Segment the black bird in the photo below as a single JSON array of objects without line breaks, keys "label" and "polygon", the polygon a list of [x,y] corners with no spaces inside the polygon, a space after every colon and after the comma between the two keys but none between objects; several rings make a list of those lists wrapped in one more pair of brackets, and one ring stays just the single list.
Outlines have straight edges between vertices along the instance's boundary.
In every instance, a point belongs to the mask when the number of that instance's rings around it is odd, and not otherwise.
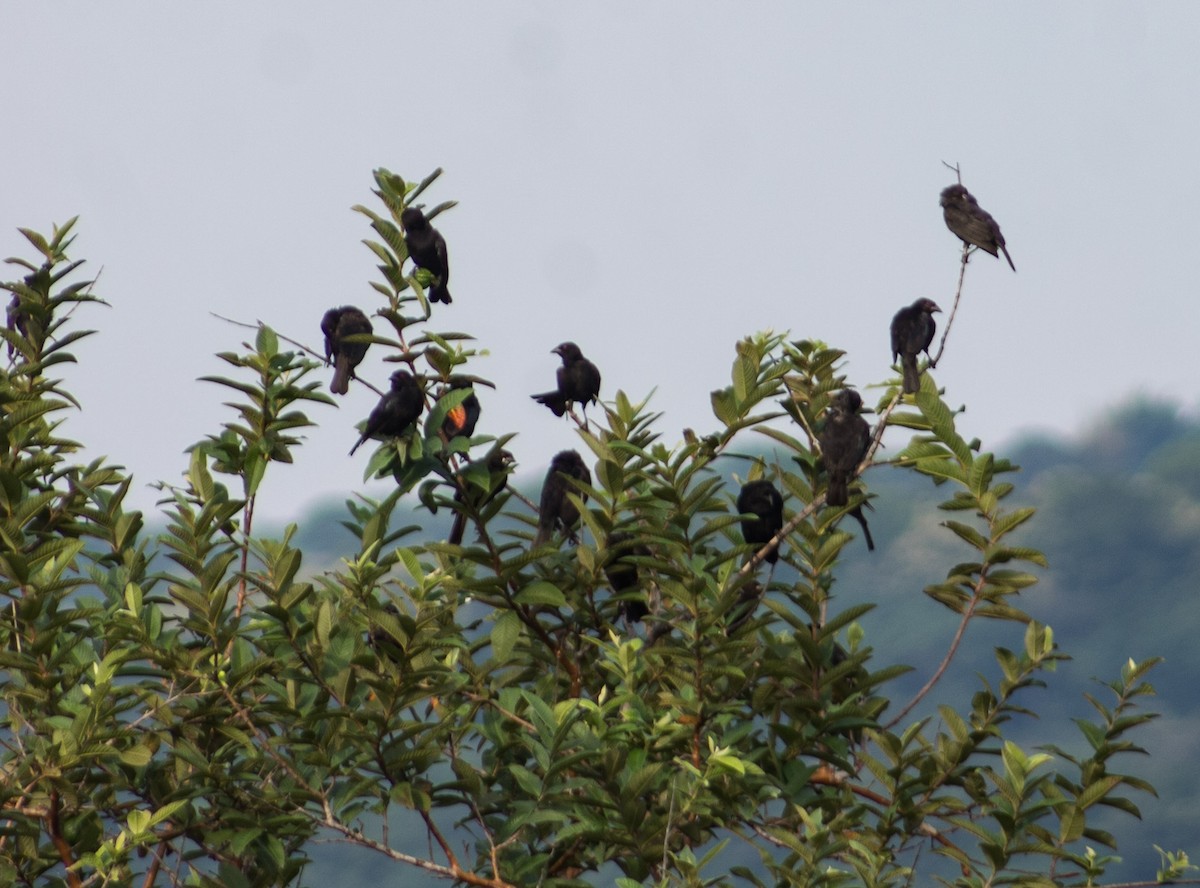
[{"label": "black bird", "polygon": [[456,380],[450,386],[449,391],[472,389],[466,398],[448,412],[442,424],[442,431],[447,439],[461,436],[469,438],[472,436],[481,412],[481,406],[473,390],[472,383],[466,380]]},{"label": "black bird", "polygon": [[941,311],[937,304],[927,298],[922,298],[897,312],[892,320],[890,330],[893,362],[899,356],[903,372],[903,392],[907,394],[916,393],[921,388],[917,362],[917,355],[923,351],[929,358],[929,348],[936,331],[936,322],[932,315]]},{"label": "black bird", "polygon": [[448,286],[449,271],[446,243],[441,233],[431,226],[421,210],[415,207],[406,207],[401,214],[401,219],[404,229],[404,241],[410,257],[416,266],[427,270],[436,278],[429,292],[429,297],[432,302],[443,302],[449,305],[452,301]]},{"label": "black bird", "polygon": [[966,244],[976,246],[996,257],[1001,250],[1014,273],[1015,267],[1006,248],[1006,241],[996,220],[979,206],[975,198],[962,185],[956,184],[943,189],[940,196],[940,203],[943,208],[944,218],[947,227]]},{"label": "black bird", "polygon": [[[467,478],[465,470],[458,475],[458,488],[455,494],[455,501],[461,504],[466,503],[476,513],[495,498],[499,493],[507,487],[509,470],[514,461],[514,457],[509,451],[496,448],[489,454],[486,464],[489,474],[489,486],[485,490],[470,484]],[[461,545],[468,513],[459,509],[455,514],[448,542],[454,545]]]},{"label": "black bird", "polygon": [[[619,531],[610,534],[607,541],[608,559],[604,567],[604,572],[614,593],[619,597],[638,586],[638,566],[629,560],[629,556],[638,557],[649,557],[649,551],[645,546],[634,543],[636,536],[631,533]],[[619,613],[631,623],[638,622],[650,612],[644,593],[639,597],[623,597],[619,602]]]},{"label": "black bird", "polygon": [[349,380],[354,377],[355,368],[361,363],[370,344],[366,341],[357,342],[345,341],[347,337],[358,334],[370,335],[373,331],[371,322],[363,312],[354,306],[345,306],[328,310],[321,321],[321,329],[325,338],[325,362],[335,364],[335,373],[329,389],[334,393],[342,395],[347,393]]},{"label": "black bird", "polygon": [[574,479],[587,485],[591,485],[591,474],[579,453],[572,449],[556,454],[547,473],[540,499],[538,529],[534,545],[543,545],[557,529],[574,538],[574,529],[580,519],[579,510],[569,498],[568,493],[576,493],[586,502],[586,494],[578,490],[568,479]]},{"label": "black bird", "polygon": [[552,350],[552,353],[560,355],[562,359],[562,365],[557,371],[557,387],[555,391],[532,395],[533,399],[550,408],[556,416],[563,416],[571,402],[581,403],[586,416],[586,407],[589,402],[594,403],[597,399],[601,382],[601,374],[595,365],[584,357],[578,346],[573,342],[564,342]]},{"label": "black bird", "polygon": [[[769,480],[761,479],[749,482],[742,487],[737,500],[737,509],[743,516],[750,514],[753,518],[743,517],[741,521],[742,534],[745,542],[760,548],[774,537],[783,526],[783,499],[779,491]],[[778,546],[773,546],[763,559],[773,565],[779,560]]]},{"label": "black bird", "polygon": [[871,444],[871,430],[865,419],[858,413],[862,405],[861,396],[852,389],[845,389],[835,395],[818,438],[822,453],[822,460],[829,477],[826,502],[830,506],[845,506],[848,502],[848,485]]},{"label": "black bird", "polygon": [[422,389],[414,376],[408,370],[397,370],[391,376],[391,388],[380,400],[369,416],[362,434],[350,452],[351,456],[369,438],[379,437],[384,438],[399,437],[414,423],[424,407],[424,397]]}]

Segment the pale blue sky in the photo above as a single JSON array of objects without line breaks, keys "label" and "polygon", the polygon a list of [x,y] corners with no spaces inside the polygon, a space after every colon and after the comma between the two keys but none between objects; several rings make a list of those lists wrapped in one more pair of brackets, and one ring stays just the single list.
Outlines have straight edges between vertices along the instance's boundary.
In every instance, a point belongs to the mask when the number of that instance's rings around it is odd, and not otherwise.
[{"label": "pale blue sky", "polygon": [[[441,165],[447,172],[428,199],[461,201],[438,222],[450,245],[455,303],[433,315],[433,329],[475,332],[492,355],[474,366],[499,386],[484,394],[483,432],[520,431],[513,448],[526,471],[539,475],[554,450],[577,445],[572,428],[527,398],[553,382],[556,343],[573,338],[604,370],[603,396],[656,394],[668,443],[685,427],[713,428],[707,392],[726,383],[735,339],[765,327],[827,340],[848,350],[850,380],[863,387],[889,374],[888,322],[898,307],[928,295],[948,308],[957,274],[958,242],[943,226],[937,193],[954,179],[941,160],[961,163],[966,184],[1002,225],[1019,273],[983,254],[970,264],[964,305],[937,377],[951,403],[969,405],[961,428],[993,448],[1028,427],[1069,432],[1130,392],[1156,393],[1196,407],[1196,255],[1200,4],[1032,3],[885,4],[545,3],[154,4],[8,4],[1,15],[4,119],[0,255],[28,254],[17,225],[42,229],[80,213],[76,255],[104,272],[98,290],[114,307],[83,312],[81,322],[102,332],[79,348],[83,363],[64,372],[85,407],[68,432],[130,468],[139,482],[179,479],[186,447],[230,417],[222,390],[194,379],[225,370],[212,353],[233,348],[246,336],[208,313],[266,322],[319,348],[321,312],[342,302],[377,309],[366,222],[348,207],[371,202],[371,169],[381,165],[414,179]],[[293,467],[276,467],[260,498],[260,514],[282,519],[318,497],[358,489],[368,453],[345,456],[376,396],[358,386],[334,408],[313,408],[317,421]],[[360,369],[379,385],[388,375],[377,347]],[[156,495],[139,483],[135,502],[148,507]]]}]

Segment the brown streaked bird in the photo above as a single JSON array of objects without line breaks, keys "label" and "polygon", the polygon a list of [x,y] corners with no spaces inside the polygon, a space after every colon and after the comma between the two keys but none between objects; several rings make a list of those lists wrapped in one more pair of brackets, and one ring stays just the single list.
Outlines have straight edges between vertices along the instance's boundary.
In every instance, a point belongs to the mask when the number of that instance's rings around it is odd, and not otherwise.
[{"label": "brown streaked bird", "polygon": [[[458,473],[458,487],[454,498],[456,503],[469,505],[471,510],[477,512],[490,502],[507,487],[510,468],[515,461],[513,455],[505,449],[497,448],[490,451],[485,463],[489,474],[487,489],[470,484],[466,469]],[[455,514],[448,542],[454,545],[461,544],[468,515],[465,510],[459,509]]]},{"label": "brown streaked bird", "polygon": [[[764,479],[747,482],[741,489],[737,501],[737,511],[743,515],[741,522],[742,535],[746,543],[754,545],[758,549],[770,541],[783,527],[783,497],[771,481]],[[768,564],[775,564],[779,557],[778,546],[773,546],[763,558]],[[744,517],[752,514],[753,518]]]},{"label": "brown streaked bird", "polygon": [[936,331],[936,322],[932,315],[941,311],[935,302],[927,298],[921,298],[896,313],[890,325],[892,356],[894,363],[899,357],[903,373],[903,392],[907,394],[916,393],[920,388],[920,376],[916,359],[923,350],[929,358],[929,348]]},{"label": "brown streaked bird", "polygon": [[391,374],[391,389],[385,393],[369,416],[362,434],[350,452],[351,456],[369,438],[392,438],[400,436],[416,421],[424,406],[424,396],[420,385],[410,371],[400,369]]},{"label": "brown streaked bird", "polygon": [[966,244],[976,246],[996,257],[1001,250],[1014,273],[1015,266],[1006,248],[1006,241],[996,220],[987,212],[981,208],[975,198],[962,185],[956,184],[943,189],[939,198],[947,227]]},{"label": "brown streaked bird", "polygon": [[330,387],[332,393],[342,395],[347,393],[349,380],[355,377],[355,369],[362,361],[370,345],[370,341],[347,341],[347,337],[358,335],[371,335],[373,331],[371,322],[363,312],[353,305],[329,309],[322,318],[321,329],[325,338],[325,362],[334,364],[335,372]]},{"label": "brown streaked bird", "polygon": [[563,416],[571,403],[580,403],[586,417],[586,407],[589,402],[594,403],[597,399],[601,383],[601,375],[597,367],[591,361],[584,357],[579,347],[573,342],[568,341],[557,346],[551,352],[560,356],[562,360],[562,366],[557,369],[557,389],[547,393],[531,395],[533,399],[546,406],[557,416]]},{"label": "brown streaked bird", "polygon": [[445,239],[438,230],[433,227],[420,209],[415,207],[406,207],[401,214],[401,221],[404,228],[404,241],[410,257],[415,265],[430,272],[435,279],[429,291],[429,301],[450,304],[452,300],[448,287],[449,270],[448,265],[448,256]]},{"label": "brown streaked bird", "polygon": [[591,485],[591,474],[579,453],[573,449],[556,453],[547,473],[541,495],[539,509],[538,531],[534,541],[535,547],[546,543],[556,531],[561,531],[571,539],[575,539],[574,530],[580,519],[579,510],[568,494],[575,493],[585,502],[588,496],[571,483],[571,479],[587,485]]},{"label": "brown streaked bird", "polygon": [[855,390],[846,388],[834,396],[818,438],[821,448],[822,462],[829,476],[826,503],[830,506],[843,506],[848,504],[848,484],[855,477],[858,466],[870,448],[871,438],[870,426],[858,412],[862,406],[861,396]]}]

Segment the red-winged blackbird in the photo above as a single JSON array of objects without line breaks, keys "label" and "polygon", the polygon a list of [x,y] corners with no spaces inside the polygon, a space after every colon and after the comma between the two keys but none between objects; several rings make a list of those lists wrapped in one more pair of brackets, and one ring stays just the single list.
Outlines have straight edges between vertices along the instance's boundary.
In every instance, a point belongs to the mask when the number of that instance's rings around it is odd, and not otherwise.
[{"label": "red-winged blackbird", "polygon": [[450,304],[452,300],[448,287],[449,272],[447,251],[445,239],[436,229],[432,227],[420,209],[413,207],[406,207],[401,214],[401,221],[404,228],[404,241],[410,257],[416,266],[427,270],[436,278],[429,291],[430,301]]},{"label": "red-winged blackbird", "polygon": [[[476,513],[495,498],[507,486],[510,467],[514,461],[514,457],[508,450],[494,448],[487,458],[486,465],[489,475],[486,490],[469,483],[465,468],[458,476],[458,488],[455,494],[455,501],[461,504],[466,503]],[[455,515],[448,542],[454,545],[461,544],[468,515],[464,510],[458,510]]]},{"label": "red-winged blackbird", "polygon": [[845,506],[848,502],[848,485],[871,444],[871,430],[865,419],[857,413],[862,405],[861,396],[852,389],[845,389],[834,396],[818,438],[821,447],[823,464],[829,475],[826,503],[830,506]]},{"label": "red-winged blackbird", "polygon": [[391,438],[400,436],[416,421],[424,406],[424,397],[421,387],[413,375],[408,370],[397,370],[391,376],[391,388],[380,400],[369,416],[362,434],[350,452],[351,456],[369,438]]},{"label": "red-winged blackbird", "polygon": [[481,406],[473,390],[472,382],[465,380],[457,380],[450,384],[449,391],[472,389],[471,393],[462,401],[448,412],[442,424],[442,433],[449,439],[460,436],[470,438],[473,434],[481,412]]},{"label": "red-winged blackbird", "polygon": [[935,302],[927,298],[922,298],[897,312],[892,320],[890,330],[893,362],[899,356],[903,372],[903,392],[907,394],[916,393],[921,388],[917,362],[917,355],[923,351],[929,356],[928,350],[936,331],[936,321],[931,315],[941,311]]},{"label": "red-winged blackbird", "polygon": [[567,479],[573,479],[587,485],[591,485],[591,474],[579,453],[573,449],[556,454],[547,473],[540,499],[538,529],[534,545],[541,545],[548,541],[555,531],[561,531],[574,539],[574,529],[580,519],[579,510],[567,494],[574,493],[585,502],[588,496]]},{"label": "red-winged blackbird", "polygon": [[636,536],[632,533],[617,531],[608,535],[604,572],[614,593],[621,598],[619,605],[620,614],[630,622],[638,622],[650,612],[644,592],[637,597],[625,595],[638,586],[638,565],[629,560],[630,556],[635,557],[649,557],[649,552],[646,547],[635,542]]},{"label": "red-winged blackbird", "polygon": [[321,321],[321,329],[325,338],[325,361],[335,364],[335,372],[330,387],[331,392],[341,395],[347,393],[349,380],[354,377],[354,370],[361,363],[370,344],[368,341],[346,341],[346,337],[359,334],[370,335],[373,331],[371,322],[363,312],[354,306],[345,306],[328,310]]},{"label": "red-winged blackbird", "polygon": [[1013,271],[1015,267],[1006,248],[1006,242],[995,219],[980,207],[975,198],[962,185],[954,184],[941,191],[940,200],[947,228],[966,244],[976,246],[996,257],[1001,250]]},{"label": "red-winged blackbird", "polygon": [[572,342],[564,342],[551,351],[562,357],[562,365],[557,371],[557,390],[550,392],[530,396],[535,400],[551,409],[556,416],[563,416],[570,402],[576,402],[581,404],[585,413],[587,404],[597,400],[601,382],[600,372],[592,362],[585,358],[577,345]]},{"label": "red-winged blackbird", "polygon": [[[743,517],[741,521],[742,534],[745,542],[759,548],[771,540],[783,527],[783,497],[770,480],[762,479],[749,482],[741,488],[737,501],[737,511],[744,516],[748,514],[756,516],[752,518]],[[779,558],[778,546],[773,546],[763,559],[770,564],[775,564]]]}]

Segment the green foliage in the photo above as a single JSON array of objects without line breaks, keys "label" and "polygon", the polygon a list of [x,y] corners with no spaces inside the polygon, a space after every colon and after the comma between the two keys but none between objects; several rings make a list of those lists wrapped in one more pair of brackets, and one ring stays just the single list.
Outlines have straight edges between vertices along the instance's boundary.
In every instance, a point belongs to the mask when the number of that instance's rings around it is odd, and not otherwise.
[{"label": "green foliage", "polygon": [[[891,696],[905,665],[878,663],[862,621],[872,605],[842,606],[833,593],[849,535],[840,524],[870,497],[865,476],[855,480],[849,507],[828,509],[818,439],[830,397],[848,383],[841,350],[763,332],[738,342],[728,386],[711,394],[716,427],[665,442],[649,404],[619,392],[578,436],[593,462],[593,483],[573,493],[583,510],[580,540],[532,547],[535,523],[507,489],[481,504],[493,482],[480,457],[510,438],[445,439],[441,420],[466,394],[448,387],[478,357],[465,334],[433,331],[421,273],[408,274],[399,212],[428,189],[381,169],[374,176],[384,213],[355,207],[369,219],[391,337],[373,337],[392,359],[418,370],[429,411],[416,430],[379,446],[367,472],[392,476],[397,487],[381,501],[351,500],[346,521],[359,550],[325,575],[306,572],[294,525],[275,540],[253,533],[253,500],[272,463],[289,463],[310,406],[330,401],[307,377],[316,366],[264,325],[244,353],[219,355],[238,375],[206,378],[228,391],[236,418],[194,447],[183,485],[163,488],[167,532],[147,540],[140,515],[121,508],[130,481],[117,466],[76,464],[50,416],[75,402],[44,369],[70,359],[67,303],[90,301],[89,283],[66,284],[70,222],[49,239],[25,232],[45,261],[16,283],[9,367],[0,379],[0,571],[3,690],[0,877],[14,884],[295,884],[320,833],[368,848],[408,869],[467,884],[571,886],[611,879],[622,885],[902,885],[939,878],[954,884],[1094,885],[1110,862],[1090,846],[1116,844],[1091,818],[1098,807],[1139,814],[1128,793],[1152,788],[1118,769],[1150,714],[1136,708],[1153,662],[1128,664],[1080,729],[1083,750],[1023,750],[1005,731],[1063,655],[1019,603],[1046,559],[1011,536],[1033,518],[1032,509],[1008,506],[1010,463],[961,438],[929,372],[908,403],[893,384],[882,386],[874,445],[893,425],[918,431],[890,465],[927,476],[948,490],[943,527],[969,554],[927,585],[926,595],[961,618],[940,667],[911,701]],[[747,477],[770,477],[787,498],[780,563],[771,570],[741,536],[728,467],[742,460]],[[968,701],[927,701],[976,616],[1009,623],[1020,632]],[[403,516],[408,506],[462,512],[478,535],[466,546],[419,540]],[[734,450],[750,430],[774,442],[770,464]],[[637,569],[634,588],[615,595],[607,571],[618,560]],[[648,605],[640,630],[621,614],[632,599]],[[1163,856],[1168,879],[1191,869],[1183,854]],[[215,478],[240,478],[236,496]]]}]

